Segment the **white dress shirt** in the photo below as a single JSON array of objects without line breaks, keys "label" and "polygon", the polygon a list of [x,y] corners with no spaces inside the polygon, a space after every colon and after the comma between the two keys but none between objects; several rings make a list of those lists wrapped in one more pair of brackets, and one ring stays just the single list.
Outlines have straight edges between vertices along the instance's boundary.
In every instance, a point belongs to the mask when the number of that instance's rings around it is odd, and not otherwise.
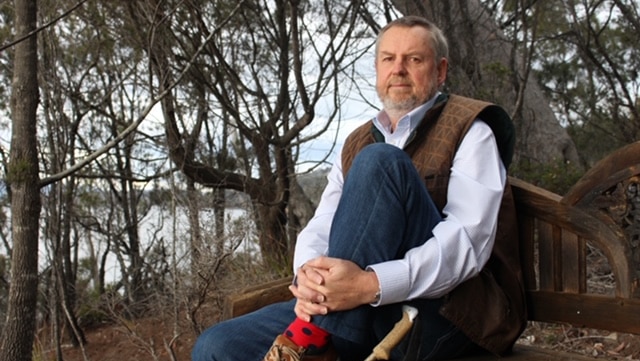
[{"label": "white dress shirt", "polygon": [[[403,258],[366,266],[376,273],[380,284],[381,296],[376,305],[394,303],[416,298],[436,298],[444,295],[461,283],[479,273],[489,259],[495,238],[498,214],[506,179],[506,171],[500,157],[493,132],[487,124],[477,118],[473,123],[462,141],[453,161],[448,190],[448,200],[443,210],[444,219],[433,228],[433,237],[425,241],[423,245],[409,250]],[[294,255],[294,272],[308,260],[327,254],[330,228],[341,195],[344,182],[341,157],[339,152],[327,177],[328,182],[313,218],[299,234]],[[428,109],[433,106],[435,98],[400,119],[395,131],[391,132],[389,119],[383,110],[372,121],[385,137],[385,142],[402,148],[411,132],[418,124]]]}]

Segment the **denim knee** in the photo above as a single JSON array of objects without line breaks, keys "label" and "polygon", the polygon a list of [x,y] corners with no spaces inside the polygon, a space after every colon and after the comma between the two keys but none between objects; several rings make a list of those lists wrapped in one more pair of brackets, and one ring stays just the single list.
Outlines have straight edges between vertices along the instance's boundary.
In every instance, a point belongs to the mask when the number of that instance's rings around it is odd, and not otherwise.
[{"label": "denim knee", "polygon": [[192,350],[192,361],[241,361],[262,359],[268,350],[276,336],[284,331],[286,327],[295,317],[293,309],[295,305],[295,299],[288,302],[277,303],[267,306],[257,311],[235,318],[221,322],[205,330],[197,339]]},{"label": "denim knee", "polygon": [[379,161],[383,163],[391,161],[391,162],[401,160],[410,160],[407,154],[401,149],[395,146],[389,144],[383,143],[374,143],[364,147],[356,156],[354,163],[358,158],[369,159]]},{"label": "denim knee", "polygon": [[411,159],[403,150],[395,146],[384,143],[374,143],[364,147],[355,157],[349,172],[353,170],[360,176],[369,177],[377,176],[380,172],[386,173],[393,169],[414,169]]},{"label": "denim knee", "polygon": [[221,332],[219,327],[214,326],[207,329],[198,337],[192,349],[191,356],[192,361],[215,361],[216,359],[215,355],[219,355],[224,354],[225,351],[223,339],[223,332]]}]

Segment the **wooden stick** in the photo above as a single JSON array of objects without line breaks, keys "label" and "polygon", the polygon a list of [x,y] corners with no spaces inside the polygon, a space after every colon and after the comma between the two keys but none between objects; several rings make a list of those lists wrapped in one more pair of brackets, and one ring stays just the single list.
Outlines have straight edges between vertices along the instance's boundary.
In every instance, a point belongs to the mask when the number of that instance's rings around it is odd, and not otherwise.
[{"label": "wooden stick", "polygon": [[392,349],[399,344],[399,343],[411,328],[414,320],[418,313],[418,309],[407,305],[403,305],[403,317],[395,324],[393,328],[378,345],[375,346],[371,355],[365,359],[365,361],[388,360]]}]

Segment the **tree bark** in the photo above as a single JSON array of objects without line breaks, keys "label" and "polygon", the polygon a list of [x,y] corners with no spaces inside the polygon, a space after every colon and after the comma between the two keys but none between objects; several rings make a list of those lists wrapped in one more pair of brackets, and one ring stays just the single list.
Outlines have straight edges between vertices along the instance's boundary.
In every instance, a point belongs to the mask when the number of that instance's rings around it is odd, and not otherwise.
[{"label": "tree bark", "polygon": [[[10,186],[13,250],[11,273],[11,282],[6,320],[0,346],[0,361],[12,361],[31,360],[35,329],[38,277],[38,228],[41,205],[40,201],[36,130],[36,114],[39,98],[37,76],[37,41],[34,35],[16,44],[11,100],[12,120],[12,134],[9,167],[7,177]],[[15,36],[20,38],[31,33],[36,29],[37,15],[37,0],[15,0]]]}]

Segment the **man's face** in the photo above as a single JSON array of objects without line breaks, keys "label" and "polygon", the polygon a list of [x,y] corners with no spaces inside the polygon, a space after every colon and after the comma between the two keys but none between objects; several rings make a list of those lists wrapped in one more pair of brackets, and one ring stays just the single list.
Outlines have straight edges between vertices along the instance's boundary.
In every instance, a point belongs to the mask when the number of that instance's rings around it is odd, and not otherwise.
[{"label": "man's face", "polygon": [[428,30],[421,27],[405,27],[395,26],[387,30],[379,40],[375,64],[377,76],[376,86],[378,94],[387,112],[408,112],[428,100],[435,95],[439,86],[443,84],[446,77],[447,61],[443,58],[436,64],[428,35]]}]

